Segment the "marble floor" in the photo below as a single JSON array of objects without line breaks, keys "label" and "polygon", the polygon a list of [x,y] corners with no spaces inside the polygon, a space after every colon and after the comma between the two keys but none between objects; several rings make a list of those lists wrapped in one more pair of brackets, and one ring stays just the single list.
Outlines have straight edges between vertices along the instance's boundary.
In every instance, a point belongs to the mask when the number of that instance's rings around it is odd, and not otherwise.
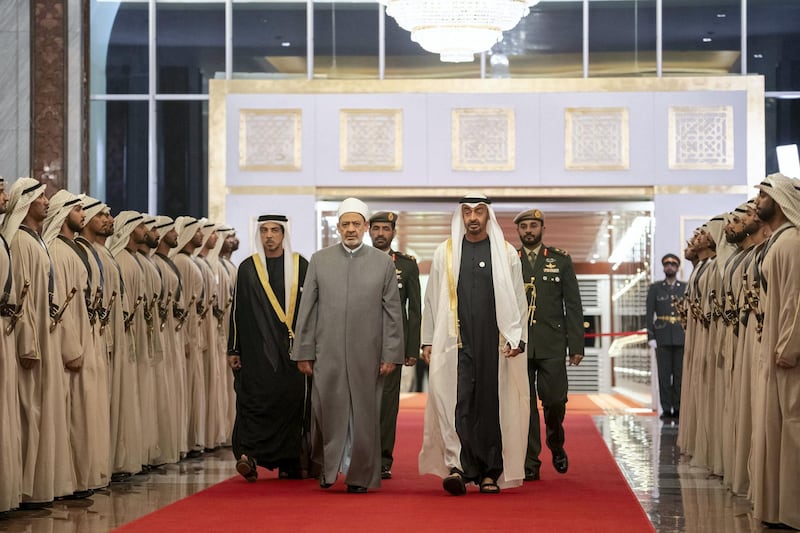
[{"label": "marble floor", "polygon": [[[631,488],[658,532],[703,532],[738,533],[766,531],[752,516],[748,502],[732,495],[722,487],[719,478],[707,475],[703,470],[691,467],[682,459],[675,446],[678,426],[660,421],[657,417],[623,413],[594,416],[596,424]],[[38,511],[11,512],[10,519],[0,520],[0,532],[64,532],[98,533],[108,531],[225,479],[235,474],[232,457],[229,449],[219,449],[200,458],[186,460],[176,465],[169,465],[133,477],[85,500],[55,502],[52,508]]]}]

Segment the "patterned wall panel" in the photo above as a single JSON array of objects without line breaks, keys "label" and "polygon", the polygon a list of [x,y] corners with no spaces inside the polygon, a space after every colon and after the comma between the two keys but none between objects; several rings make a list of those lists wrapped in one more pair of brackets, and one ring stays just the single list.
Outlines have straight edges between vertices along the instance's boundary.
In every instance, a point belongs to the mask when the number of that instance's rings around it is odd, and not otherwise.
[{"label": "patterned wall panel", "polygon": [[401,109],[340,109],[340,169],[346,171],[402,171],[402,133],[403,129]]},{"label": "patterned wall panel", "polygon": [[241,109],[239,116],[239,169],[247,171],[296,171],[301,169],[302,159],[302,111],[298,109]]},{"label": "patterned wall panel", "polygon": [[732,106],[708,107],[676,107],[669,108],[669,169],[729,170],[734,168],[734,129],[733,118],[734,114]]},{"label": "patterned wall panel", "polygon": [[565,108],[565,168],[569,170],[626,170],[630,168],[630,144],[629,113],[627,108]]},{"label": "patterned wall panel", "polygon": [[513,171],[515,167],[515,129],[514,110],[505,108],[454,108],[452,112],[452,170],[485,171]]}]

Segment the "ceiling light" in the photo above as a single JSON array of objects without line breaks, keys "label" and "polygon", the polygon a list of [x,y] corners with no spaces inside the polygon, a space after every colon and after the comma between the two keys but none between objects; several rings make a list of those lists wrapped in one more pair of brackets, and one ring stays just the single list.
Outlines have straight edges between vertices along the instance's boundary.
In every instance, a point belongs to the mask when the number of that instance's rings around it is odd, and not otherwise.
[{"label": "ceiling light", "polygon": [[291,45],[292,44],[288,41],[283,41],[282,43],[281,41],[281,46],[284,47],[290,47]]},{"label": "ceiling light", "polygon": [[708,37],[703,37],[702,40],[702,42],[707,43],[712,42],[712,38]]},{"label": "ceiling light", "polygon": [[474,60],[474,54],[490,50],[494,44],[502,40],[502,32],[513,29],[519,22],[539,0],[377,0],[386,6],[386,13],[395,18],[399,26],[411,33],[411,39],[427,51],[440,54],[440,60],[446,62],[470,62]]}]

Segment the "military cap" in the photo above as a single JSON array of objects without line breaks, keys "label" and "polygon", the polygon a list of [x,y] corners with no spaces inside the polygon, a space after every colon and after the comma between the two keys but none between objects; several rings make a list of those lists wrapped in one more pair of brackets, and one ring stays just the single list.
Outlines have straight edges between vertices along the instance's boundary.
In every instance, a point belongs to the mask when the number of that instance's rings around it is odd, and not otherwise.
[{"label": "military cap", "polygon": [[544,223],[543,214],[539,209],[529,209],[518,214],[514,217],[513,221],[516,225],[525,220],[539,220],[542,224]]},{"label": "military cap", "polygon": [[397,219],[398,217],[397,213],[389,211],[381,211],[375,213],[370,217],[369,222],[370,225],[377,222],[386,222],[390,223],[393,229],[395,228]]}]

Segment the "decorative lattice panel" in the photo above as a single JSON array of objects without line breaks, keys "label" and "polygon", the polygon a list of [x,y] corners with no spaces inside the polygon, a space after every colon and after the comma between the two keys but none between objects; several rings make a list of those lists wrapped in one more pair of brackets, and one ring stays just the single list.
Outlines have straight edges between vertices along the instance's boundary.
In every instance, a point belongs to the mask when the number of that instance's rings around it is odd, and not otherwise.
[{"label": "decorative lattice panel", "polygon": [[302,113],[300,109],[241,109],[239,116],[239,166],[241,170],[252,171],[300,171],[302,151],[301,135]]},{"label": "decorative lattice panel", "polygon": [[452,169],[457,170],[481,171],[514,170],[515,164],[515,129],[513,109],[457,109],[452,110]]},{"label": "decorative lattice panel", "polygon": [[729,106],[720,107],[670,107],[669,112],[669,169],[734,169],[733,107]]},{"label": "decorative lattice panel", "polygon": [[570,170],[625,170],[629,168],[629,114],[627,108],[566,108],[565,113],[565,167]]},{"label": "decorative lattice panel", "polygon": [[396,171],[402,169],[402,109],[341,109],[340,114],[340,169],[347,171]]}]

